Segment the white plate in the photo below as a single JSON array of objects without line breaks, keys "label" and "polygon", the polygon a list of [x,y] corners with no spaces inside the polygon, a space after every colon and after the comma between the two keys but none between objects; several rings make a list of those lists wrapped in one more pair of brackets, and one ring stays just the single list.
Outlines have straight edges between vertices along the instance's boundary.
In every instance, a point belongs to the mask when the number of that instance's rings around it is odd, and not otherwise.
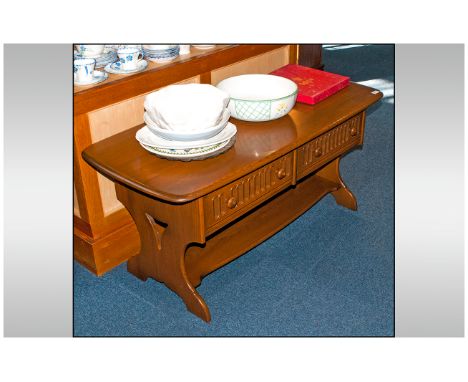
[{"label": "white plate", "polygon": [[89,85],[99,83],[107,79],[108,78],[108,74],[101,71],[99,71],[95,70],[93,73],[93,78],[91,81],[85,82],[79,82],[75,80],[74,81],[74,85],[81,86]]},{"label": "white plate", "polygon": [[104,68],[106,72],[114,74],[132,74],[145,70],[149,63],[145,60],[141,60],[137,63],[137,67],[134,69],[128,70],[120,68],[119,69],[119,65],[115,65],[119,63],[119,62],[107,64],[105,68]]},{"label": "white plate", "polygon": [[223,142],[232,138],[237,132],[236,126],[232,123],[228,122],[225,128],[220,133],[210,139],[187,142],[166,140],[152,133],[150,129],[146,126],[137,131],[136,138],[140,143],[149,146],[153,146],[161,148],[176,149],[187,149],[203,147],[217,144]]},{"label": "white plate", "polygon": [[190,158],[195,158],[208,155],[212,153],[220,150],[228,144],[231,140],[229,139],[225,141],[208,147],[196,148],[186,151],[187,150],[169,149],[156,147],[145,145],[140,143],[143,148],[150,152],[164,157],[177,159]]}]

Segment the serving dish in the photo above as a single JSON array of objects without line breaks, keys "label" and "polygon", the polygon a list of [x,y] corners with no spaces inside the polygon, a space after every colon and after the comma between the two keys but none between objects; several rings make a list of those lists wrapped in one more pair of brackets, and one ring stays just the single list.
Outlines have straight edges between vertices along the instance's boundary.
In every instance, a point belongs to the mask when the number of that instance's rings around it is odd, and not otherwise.
[{"label": "serving dish", "polygon": [[298,89],[297,85],[291,80],[279,76],[264,74],[246,74],[228,78],[218,83],[217,87],[230,95],[230,101],[228,107],[233,117],[241,120],[250,121],[267,121],[277,119],[287,114],[294,106],[296,101]]}]

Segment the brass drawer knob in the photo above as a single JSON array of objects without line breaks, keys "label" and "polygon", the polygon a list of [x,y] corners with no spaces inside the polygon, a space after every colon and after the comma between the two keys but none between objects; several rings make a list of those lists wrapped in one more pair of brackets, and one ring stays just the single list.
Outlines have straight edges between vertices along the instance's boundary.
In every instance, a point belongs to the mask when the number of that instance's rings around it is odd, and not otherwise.
[{"label": "brass drawer knob", "polygon": [[278,170],[276,174],[278,179],[282,179],[285,178],[286,174],[286,172],[284,168],[282,168]]},{"label": "brass drawer knob", "polygon": [[314,151],[314,156],[316,157],[320,157],[322,155],[322,151],[321,147],[317,147]]},{"label": "brass drawer knob", "polygon": [[350,131],[351,136],[356,136],[358,131],[357,132],[357,128],[356,127],[352,127]]},{"label": "brass drawer knob", "polygon": [[228,208],[232,209],[236,207],[237,205],[237,199],[234,197],[232,197],[228,199],[227,204]]}]

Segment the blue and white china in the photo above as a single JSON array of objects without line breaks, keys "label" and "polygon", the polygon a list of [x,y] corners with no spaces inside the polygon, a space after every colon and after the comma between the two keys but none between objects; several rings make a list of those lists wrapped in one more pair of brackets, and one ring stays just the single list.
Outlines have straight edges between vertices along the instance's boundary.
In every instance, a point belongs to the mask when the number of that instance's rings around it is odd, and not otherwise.
[{"label": "blue and white china", "polygon": [[95,58],[103,53],[105,46],[106,45],[87,45],[79,44],[81,45],[76,45],[76,49],[81,56],[88,58]]},{"label": "blue and white china", "polygon": [[122,62],[118,61],[114,63],[110,63],[103,69],[107,72],[113,74],[132,74],[140,72],[146,69],[149,63],[145,60],[143,59],[138,61],[137,60],[137,64],[136,68],[130,70],[126,69],[123,68],[121,63]]},{"label": "blue and white china", "polygon": [[74,85],[81,86],[96,84],[104,81],[108,78],[108,74],[104,72],[95,70],[93,73],[93,76],[91,80],[83,82],[77,81],[76,76],[75,77],[74,81]]},{"label": "blue and white china", "polygon": [[118,45],[106,45],[106,47],[111,48],[117,51],[119,49],[132,48],[136,48],[140,50],[142,49],[142,45],[140,44],[122,44]]},{"label": "blue and white china", "polygon": [[180,49],[178,45],[173,48],[162,50],[151,50],[144,48],[143,47],[143,51],[145,58],[149,60],[154,62],[161,63],[171,61],[176,58],[178,57]]},{"label": "blue and white china", "polygon": [[82,59],[74,59],[74,77],[76,81],[81,83],[88,82],[93,80],[93,74],[95,67],[95,59],[89,58]]},{"label": "blue and white china", "polygon": [[[115,62],[118,60],[117,54],[115,50],[111,48],[107,47],[106,47],[102,53],[102,54],[94,58],[96,61],[96,68],[102,68],[106,66],[107,64]],[[74,57],[75,59],[86,58],[76,51],[74,51]]]},{"label": "blue and white china", "polygon": [[138,67],[138,63],[143,59],[143,53],[139,49],[135,48],[126,48],[117,50],[117,54],[119,58],[120,67],[124,70],[134,70]]}]

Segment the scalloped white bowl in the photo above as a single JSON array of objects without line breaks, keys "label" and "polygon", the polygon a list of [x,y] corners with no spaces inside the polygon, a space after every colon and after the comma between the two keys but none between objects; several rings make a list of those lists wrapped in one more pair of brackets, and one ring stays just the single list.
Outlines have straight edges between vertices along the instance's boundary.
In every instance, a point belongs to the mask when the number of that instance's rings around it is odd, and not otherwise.
[{"label": "scalloped white bowl", "polygon": [[218,83],[217,88],[226,92],[230,95],[229,109],[232,116],[238,119],[248,121],[267,121],[277,119],[287,114],[294,106],[296,101],[298,89],[297,85],[292,81],[283,77],[265,74],[247,74],[228,78]]},{"label": "scalloped white bowl", "polygon": [[147,112],[158,125],[169,130],[186,132],[209,129],[214,126],[220,123],[225,109],[229,101],[229,95],[223,91],[211,85],[205,84],[182,84],[180,85],[171,85],[154,92],[147,95],[144,102],[144,106]]}]

